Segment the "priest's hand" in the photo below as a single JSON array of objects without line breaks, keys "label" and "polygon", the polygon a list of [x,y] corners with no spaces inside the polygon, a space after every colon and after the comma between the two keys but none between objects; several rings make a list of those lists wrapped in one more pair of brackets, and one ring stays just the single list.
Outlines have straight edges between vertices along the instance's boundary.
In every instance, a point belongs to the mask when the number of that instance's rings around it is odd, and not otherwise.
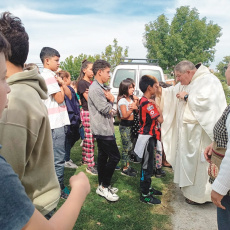
[{"label": "priest's hand", "polygon": [[211,195],[211,199],[214,204],[218,207],[225,210],[226,209],[221,203],[222,198],[223,200],[223,195],[222,195],[218,193],[213,190],[212,189]]},{"label": "priest's hand", "polygon": [[213,144],[212,142],[209,146],[208,145],[204,151],[204,156],[207,162],[210,163],[211,159],[212,151]]},{"label": "priest's hand", "polygon": [[184,100],[185,95],[188,95],[188,93],[184,91],[177,93],[176,96],[179,100],[180,99]]}]

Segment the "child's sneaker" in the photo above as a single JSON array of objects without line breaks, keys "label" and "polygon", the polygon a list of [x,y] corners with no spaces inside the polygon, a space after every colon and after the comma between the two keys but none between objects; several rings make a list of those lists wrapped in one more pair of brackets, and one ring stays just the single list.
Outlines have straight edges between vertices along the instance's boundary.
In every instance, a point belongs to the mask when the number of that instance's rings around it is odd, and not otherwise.
[{"label": "child's sneaker", "polygon": [[121,168],[117,165],[115,168],[115,170],[120,170]]},{"label": "child's sneaker", "polygon": [[123,175],[131,177],[136,177],[137,175],[135,172],[134,173],[130,167],[125,170],[123,169],[121,173]]},{"label": "child's sneaker", "polygon": [[137,174],[139,172],[137,170],[131,167],[130,168],[131,172],[133,172]]},{"label": "child's sneaker", "polygon": [[130,157],[130,161],[134,163],[140,163],[140,160],[139,162],[134,154],[131,154]]},{"label": "child's sneaker", "polygon": [[162,195],[162,192],[157,190],[153,188],[150,188],[149,191],[150,194],[153,195]]},{"label": "child's sneaker", "polygon": [[165,177],[166,175],[165,171],[163,170],[161,169],[163,168],[158,168],[160,169],[156,169],[155,173],[155,177],[158,178]]},{"label": "child's sneaker", "polygon": [[108,188],[104,188],[103,186],[99,185],[96,191],[97,194],[103,197],[109,201],[114,202],[118,200],[119,198],[119,196],[114,193]]},{"label": "child's sneaker", "polygon": [[98,175],[98,172],[96,168],[94,167],[88,167],[86,170],[86,172],[90,173],[92,175]]},{"label": "child's sneaker", "polygon": [[150,196],[150,192],[149,194],[145,195],[142,194],[140,197],[140,201],[144,203],[151,204],[159,204],[162,202],[160,200],[156,198],[151,195]]},{"label": "child's sneaker", "polygon": [[119,191],[118,188],[112,187],[111,184],[108,188],[114,193],[117,193]]},{"label": "child's sneaker", "polygon": [[65,188],[61,190],[61,194],[60,198],[65,199],[67,199],[70,193],[69,189],[66,187]]},{"label": "child's sneaker", "polygon": [[77,169],[78,167],[76,164],[75,165],[71,159],[68,161],[66,161],[64,167],[69,168]]}]

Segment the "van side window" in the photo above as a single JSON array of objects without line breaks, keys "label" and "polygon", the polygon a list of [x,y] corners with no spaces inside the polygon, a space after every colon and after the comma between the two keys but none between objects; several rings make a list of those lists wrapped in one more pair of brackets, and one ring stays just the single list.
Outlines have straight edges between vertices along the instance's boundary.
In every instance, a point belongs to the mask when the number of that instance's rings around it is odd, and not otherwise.
[{"label": "van side window", "polygon": [[127,78],[130,78],[134,80],[135,82],[136,74],[136,70],[132,69],[119,69],[119,71],[118,69],[114,78],[113,87],[115,88],[119,88],[119,86],[121,82],[122,81]]},{"label": "van side window", "polygon": [[140,77],[144,75],[149,75],[153,76],[157,78],[159,82],[163,80],[162,79],[160,71],[156,70],[148,69],[141,69],[140,72]]}]

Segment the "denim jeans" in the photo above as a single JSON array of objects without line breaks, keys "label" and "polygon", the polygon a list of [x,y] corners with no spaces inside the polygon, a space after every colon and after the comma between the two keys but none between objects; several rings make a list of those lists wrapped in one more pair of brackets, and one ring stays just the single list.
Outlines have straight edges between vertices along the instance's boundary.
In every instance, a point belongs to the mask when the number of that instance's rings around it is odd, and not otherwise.
[{"label": "denim jeans", "polygon": [[54,154],[54,161],[56,174],[61,188],[62,190],[64,187],[64,167],[65,159],[64,161],[65,153],[65,139],[66,127],[63,126],[63,127],[52,129],[53,148]]},{"label": "denim jeans", "polygon": [[218,229],[221,230],[229,230],[230,228],[230,197],[229,195],[225,195],[227,196],[224,196],[221,202],[222,204],[226,209],[224,210],[220,208],[217,208],[217,215]]},{"label": "denim jeans", "polygon": [[105,187],[109,187],[107,186],[111,185],[111,179],[115,169],[120,159],[120,154],[115,140],[108,140],[98,139],[97,137],[98,153],[98,178],[99,184],[101,184]]}]

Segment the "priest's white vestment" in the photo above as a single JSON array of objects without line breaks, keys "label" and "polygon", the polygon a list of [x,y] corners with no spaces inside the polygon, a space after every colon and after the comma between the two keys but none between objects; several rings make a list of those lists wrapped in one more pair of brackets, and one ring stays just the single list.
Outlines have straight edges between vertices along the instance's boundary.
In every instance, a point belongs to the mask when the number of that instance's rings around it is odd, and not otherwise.
[{"label": "priest's white vestment", "polygon": [[[207,67],[201,65],[195,73],[189,85],[182,85],[179,83],[176,85],[168,88],[162,89],[162,95],[160,105],[163,115],[164,121],[161,127],[162,134],[161,132],[162,141],[167,161],[172,165],[174,172],[174,182],[178,183],[184,196],[189,199],[198,203],[203,203],[211,200],[211,187],[209,183],[208,168],[208,164],[205,160],[203,153],[205,148],[213,141],[213,129],[215,124],[226,107],[226,100],[222,85],[216,76],[210,73]],[[176,98],[176,93],[186,91],[189,95],[187,102],[183,100]]]}]

